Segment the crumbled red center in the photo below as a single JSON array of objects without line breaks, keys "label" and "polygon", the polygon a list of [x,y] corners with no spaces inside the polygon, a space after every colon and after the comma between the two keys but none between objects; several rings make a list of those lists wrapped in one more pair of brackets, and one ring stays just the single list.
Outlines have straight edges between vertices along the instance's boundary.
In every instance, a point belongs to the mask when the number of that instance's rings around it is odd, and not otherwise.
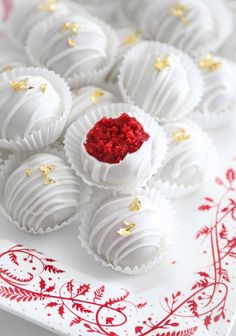
[{"label": "crumbled red center", "polygon": [[112,164],[116,164],[123,160],[129,152],[129,154],[136,152],[141,147],[143,143],[149,139],[150,135],[144,131],[143,127],[134,117],[130,117],[128,114],[124,113],[120,117],[116,118],[109,118],[105,117],[98,121],[92,129],[88,132],[85,147],[88,153],[99,161]]}]

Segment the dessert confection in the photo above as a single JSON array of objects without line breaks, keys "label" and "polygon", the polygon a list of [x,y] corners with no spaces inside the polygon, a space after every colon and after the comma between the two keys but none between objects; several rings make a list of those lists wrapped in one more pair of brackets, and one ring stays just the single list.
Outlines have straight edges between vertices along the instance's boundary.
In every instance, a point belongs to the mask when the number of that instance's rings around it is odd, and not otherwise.
[{"label": "dessert confection", "polygon": [[200,100],[203,92],[203,82],[200,72],[197,68],[192,59],[181,51],[167,45],[156,42],[142,42],[131,50],[126,56],[121,69],[119,79],[119,84],[123,97],[126,102],[135,104],[142,108],[145,112],[149,113],[160,120],[166,121],[179,119],[191,111],[196,107]]},{"label": "dessert confection", "polygon": [[119,40],[119,44],[118,51],[116,58],[115,63],[110,72],[108,75],[108,80],[114,82],[116,82],[121,66],[125,56],[129,50],[143,40],[142,35],[141,33],[136,30],[132,28],[127,28],[125,29],[121,29],[117,32]]},{"label": "dessert confection", "polygon": [[[42,153],[33,155],[18,166],[14,167],[4,181],[3,194],[3,206],[6,212],[17,226],[27,231],[35,233],[42,233],[51,231],[59,228],[65,225],[76,212],[79,204],[80,184],[78,180],[71,169],[62,158],[53,154]],[[11,160],[8,164],[10,166]]]},{"label": "dessert confection", "polygon": [[19,137],[25,137],[33,132],[58,120],[62,114],[62,99],[51,83],[41,76],[36,76],[26,75],[24,76],[18,76],[14,78],[14,80],[1,82],[0,87],[1,96],[0,101],[0,138],[9,140],[12,139],[16,139]]},{"label": "dessert confection", "polygon": [[187,122],[171,122],[163,126],[168,138],[168,149],[166,157],[158,174],[154,176],[154,180],[159,181],[164,191],[171,197],[183,196],[193,191],[201,186],[207,179],[209,171],[209,161],[213,158],[214,148],[208,136],[198,127],[194,124]]},{"label": "dessert confection", "polygon": [[[113,61],[113,54],[116,44],[116,36],[108,26],[94,18],[78,16],[72,14],[70,15],[56,16],[52,17],[38,25],[32,30],[27,43],[27,53],[33,64],[42,65],[57,72],[66,78],[76,77],[82,74],[92,73],[95,77],[96,72],[100,71],[108,66],[109,62]],[[112,40],[110,40],[110,34],[112,34]]]},{"label": "dessert confection", "polygon": [[72,104],[72,96],[69,88],[65,80],[53,72],[46,69],[38,68],[26,68],[22,67],[7,72],[3,72],[0,76],[0,147],[15,152],[33,151],[47,146],[53,143],[60,137],[64,130]]},{"label": "dessert confection", "polygon": [[210,0],[205,2],[201,0],[186,0],[179,2],[175,0],[158,0],[151,3],[143,13],[142,17],[139,20],[139,27],[146,37],[172,45],[189,53],[203,52],[210,49],[210,50],[214,51],[219,48],[229,35],[232,28],[232,16],[224,4],[219,0],[214,1]]},{"label": "dessert confection", "polygon": [[165,137],[162,130],[154,120],[137,107],[133,107],[125,104],[112,104],[97,109],[93,111],[86,116],[77,120],[68,130],[65,137],[65,148],[69,162],[76,171],[87,183],[104,188],[111,188],[121,190],[126,190],[135,189],[145,184],[147,179],[151,177],[157,170],[165,155],[166,147]]},{"label": "dessert confection", "polygon": [[236,70],[235,65],[223,58],[218,56],[213,55],[209,53],[198,60],[198,65],[201,70],[205,85],[205,90],[204,95],[202,100],[196,110],[203,114],[224,114],[230,112],[231,114],[234,113],[236,106],[235,88],[236,88],[235,72]]},{"label": "dessert confection", "polygon": [[122,195],[111,198],[103,203],[95,212],[89,224],[90,235],[89,240],[89,247],[106,262],[115,268],[120,267],[124,269],[127,267],[132,268],[136,267],[140,268],[144,265],[157,261],[165,251],[166,247],[166,241],[165,230],[163,221],[157,204],[152,203],[148,198],[142,195],[132,196]]},{"label": "dessert confection", "polygon": [[2,36],[0,38],[0,74],[7,71],[11,71],[16,68],[25,66],[29,63],[26,56],[22,51],[17,49],[8,39]]},{"label": "dessert confection", "polygon": [[10,32],[15,42],[19,45],[24,45],[27,39],[30,32],[34,26],[46,18],[56,14],[65,14],[70,12],[69,4],[65,1],[59,0],[21,0],[21,4],[18,9],[17,3],[15,9],[12,14],[10,18]]},{"label": "dessert confection", "polygon": [[70,112],[69,117],[67,123],[67,127],[69,127],[72,122],[73,122],[77,119],[85,116],[86,115],[95,108],[109,104],[115,103],[117,100],[115,96],[110,92],[94,86],[87,86],[73,91],[73,102],[72,109]]}]

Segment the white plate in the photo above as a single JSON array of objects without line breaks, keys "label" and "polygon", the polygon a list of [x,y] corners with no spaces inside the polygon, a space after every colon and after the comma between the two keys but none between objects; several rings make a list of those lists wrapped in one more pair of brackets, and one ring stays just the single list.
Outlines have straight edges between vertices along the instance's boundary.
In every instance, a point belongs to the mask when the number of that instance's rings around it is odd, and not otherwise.
[{"label": "white plate", "polygon": [[[56,284],[52,292],[52,296],[59,296],[59,286],[75,278],[78,283],[77,288],[84,283],[91,283],[91,291],[85,294],[86,301],[97,288],[108,284],[108,297],[121,297],[125,292],[122,288],[130,292],[129,296],[122,302],[121,307],[128,307],[121,311],[129,320],[120,327],[115,327],[121,317],[119,310],[113,317],[109,308],[103,308],[102,314],[103,319],[110,318],[105,335],[131,336],[158,335],[164,336],[168,335],[217,335],[224,336],[229,335],[235,318],[236,306],[235,296],[236,284],[236,237],[236,222],[230,209],[224,209],[236,200],[236,192],[223,185],[212,183],[204,187],[200,192],[181,200],[174,202],[177,212],[177,218],[179,225],[179,232],[172,251],[163,261],[160,266],[148,274],[132,277],[117,273],[109,269],[104,268],[98,263],[81,248],[77,239],[77,224],[47,236],[32,236],[21,232],[1,217],[0,235],[34,248],[39,249],[59,259],[67,266],[56,266],[66,270],[66,273],[56,274],[38,271],[38,259],[33,258],[33,263],[29,265],[36,268],[33,279],[26,283],[12,279],[10,281],[0,280],[0,303],[2,307],[45,327],[52,328],[59,334],[78,335],[81,329],[81,335],[101,335],[105,331],[88,332],[88,328],[84,327],[85,321],[70,328],[71,322],[75,316],[83,317],[79,309],[64,308],[63,319],[57,310],[63,305],[61,301],[54,307],[45,308],[50,302],[54,302],[51,296],[44,300],[28,301],[27,296],[18,303],[17,298],[16,282],[23,294],[25,290],[40,292],[39,280],[51,278],[47,283],[47,287]],[[222,166],[219,176],[226,185],[235,178],[232,169],[236,169],[236,162],[233,158],[236,139],[236,125],[232,124],[229,128],[211,134],[220,154]],[[28,262],[19,257],[19,267],[15,264],[12,256],[12,261],[5,261],[5,267],[1,266],[2,257],[0,260],[0,268],[8,268],[11,274],[20,271],[24,274],[28,272]],[[204,227],[213,228],[212,235],[203,235],[196,241],[196,234]],[[220,204],[218,213],[213,202],[203,197],[210,197],[218,204],[224,194],[224,199]],[[14,244],[1,242],[0,247],[1,253]],[[99,306],[94,306],[88,314],[93,320]],[[210,210],[199,211],[197,207],[204,205],[214,206]],[[31,311],[36,308],[38,312],[32,316]],[[81,273],[69,269],[70,265]],[[223,249],[220,260],[219,249]],[[232,183],[236,188],[236,180]],[[231,254],[227,254],[232,246]],[[216,218],[222,219],[216,223]],[[222,231],[223,223],[226,228]],[[99,303],[104,304],[103,298]],[[64,295],[70,295],[66,291]]]},{"label": "white plate", "polygon": [[[236,202],[236,190],[230,188],[230,182],[236,188],[235,172],[236,162],[233,158],[236,140],[236,125],[232,124],[230,128],[211,134],[221,158],[221,164],[218,182],[207,185],[200,192],[181,200],[173,202],[176,208],[179,231],[172,252],[168,254],[159,267],[147,274],[133,277],[116,273],[95,262],[80,245],[76,238],[78,231],[76,222],[70,227],[46,236],[32,236],[20,231],[9,223],[4,217],[0,215],[0,234],[11,241],[0,240],[0,307],[59,334],[82,336],[92,335],[123,336],[188,336],[193,335],[226,336],[230,334],[236,314],[236,302],[235,298],[236,284],[236,210],[233,210]],[[44,251],[46,255],[52,256],[60,260],[66,267],[34,251],[16,245],[10,241],[20,242],[27,246]],[[0,9],[0,16],[5,17],[5,11]],[[196,240],[196,234],[200,232],[201,236]],[[10,0],[4,0],[4,4],[9,4]],[[202,211],[197,210],[203,204]],[[215,167],[209,167],[213,172]]]}]

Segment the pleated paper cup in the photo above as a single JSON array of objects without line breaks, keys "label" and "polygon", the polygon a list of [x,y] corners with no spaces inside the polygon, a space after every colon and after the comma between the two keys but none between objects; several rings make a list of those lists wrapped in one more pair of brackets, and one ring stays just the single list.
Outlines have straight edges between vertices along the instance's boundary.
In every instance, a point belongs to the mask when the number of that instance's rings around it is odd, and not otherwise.
[{"label": "pleated paper cup", "polygon": [[[180,154],[175,156],[172,148],[172,152],[171,150],[170,138],[166,135],[169,140],[169,150],[159,172],[152,177],[148,184],[150,188],[155,188],[161,191],[167,198],[176,199],[184,197],[197,191],[207,183],[211,181],[215,175],[216,171],[216,167],[218,167],[218,157],[216,149],[208,135],[196,124],[186,118],[183,122],[176,122],[176,129],[185,129],[190,136],[188,140],[176,144],[176,146],[186,146],[187,141],[191,141],[191,139],[194,135],[194,141],[200,141],[196,151],[196,142],[194,146],[189,143],[190,148],[183,147],[179,149],[176,147]],[[187,174],[189,170],[193,169],[202,164],[202,173],[195,179],[191,179],[191,183],[174,182],[166,177],[164,180],[162,175],[165,169],[170,170],[170,164],[172,164],[172,170],[168,173],[173,175],[173,169],[183,166],[182,174]],[[202,161],[197,162],[197,157],[202,151],[205,156],[205,160],[203,164]],[[188,153],[189,159],[186,167],[184,169],[184,164],[183,159],[187,163]],[[170,128],[170,124],[165,125]],[[193,153],[197,156],[193,158]],[[192,151],[195,147],[195,152]],[[191,145],[193,149],[191,151]],[[163,127],[165,131],[165,126]]]},{"label": "pleated paper cup", "polygon": [[[167,149],[166,137],[162,129],[152,117],[144,112],[138,107],[125,104],[110,104],[94,110],[87,115],[73,123],[68,129],[64,140],[65,150],[68,160],[72,167],[83,180],[90,185],[96,186],[100,188],[117,190],[125,192],[128,190],[134,190],[147,184],[148,179],[158,171],[165,157]],[[105,117],[117,118],[123,113],[127,113],[130,117],[134,117],[140,122],[144,129],[150,136],[149,141],[143,144],[139,150],[132,154],[127,154],[123,161],[117,164],[110,164],[101,162],[89,155],[85,149],[84,144],[88,133],[98,121]],[[136,181],[127,182],[127,161],[136,160],[136,154],[138,155],[139,165],[143,164],[145,157],[150,161],[150,168],[139,174]],[[107,177],[110,173],[112,175],[116,174],[124,176],[123,182],[111,183]],[[117,168],[120,169],[118,174]]]},{"label": "pleated paper cup", "polygon": [[[46,228],[30,226],[26,223],[24,224],[18,221],[13,219],[11,215],[7,212],[4,206],[4,192],[7,181],[10,176],[20,165],[31,157],[37,154],[51,154],[56,156],[65,161],[65,166],[69,167],[67,163],[64,151],[56,148],[49,147],[42,150],[34,151],[34,152],[11,154],[8,158],[4,163],[0,172],[0,210],[7,219],[14,225],[19,229],[27,233],[38,235],[48,234],[58,230],[73,223],[77,218],[77,212],[79,207],[83,208],[84,203],[87,203],[90,198],[91,193],[91,189],[86,185],[85,185],[81,179],[74,177],[73,182],[71,179],[71,183],[78,186],[78,198],[75,203],[77,208],[75,213],[69,218],[62,223],[54,226]],[[47,193],[46,189],[45,191],[46,195]],[[17,207],[17,204],[14,205]]]},{"label": "pleated paper cup", "polygon": [[[121,67],[118,82],[123,99],[128,103],[137,105],[158,120],[164,122],[179,120],[192,111],[201,101],[204,91],[204,84],[201,74],[194,61],[185,53],[171,46],[157,42],[145,41],[132,48],[126,56]],[[177,84],[174,86],[176,79],[167,81],[164,70],[161,76],[156,77],[157,70],[154,68],[155,60],[160,56],[163,58],[169,56],[173,59],[173,62],[178,62],[176,71],[174,73],[174,65],[173,70],[174,76],[177,77],[177,70],[185,73],[185,78],[182,74],[181,80],[177,78]],[[159,99],[155,98],[161,89],[162,93]],[[183,80],[189,91],[185,91],[185,87],[182,87]],[[150,72],[150,78],[147,78],[147,66]],[[140,91],[140,95],[136,96],[138,91]]]},{"label": "pleated paper cup", "polygon": [[[107,57],[102,67],[95,70],[85,72],[81,72],[78,74],[71,75],[61,74],[64,78],[65,77],[68,83],[72,88],[80,86],[91,85],[99,85],[100,82],[105,79],[107,74],[114,63],[117,52],[118,44],[118,39],[116,34],[114,30],[108,25],[102,21],[92,16],[86,15],[88,14],[83,14],[81,17],[85,18],[98,25],[103,31],[107,38]],[[56,24],[66,22],[70,16],[66,15],[55,15],[47,19],[36,25],[32,30],[28,38],[26,45],[26,51],[29,58],[33,65],[38,66],[45,66],[44,62],[40,59],[39,55],[41,54],[41,48],[44,42],[45,36]]]},{"label": "pleated paper cup", "polygon": [[44,68],[19,68],[9,72],[5,72],[1,74],[0,79],[0,83],[9,83],[14,80],[18,77],[22,77],[30,75],[33,76],[40,76],[44,78],[51,83],[53,87],[59,95],[61,99],[62,107],[62,114],[60,118],[55,122],[43,127],[38,130],[35,130],[30,134],[24,137],[20,137],[20,136],[15,139],[6,139],[0,138],[0,148],[2,148],[14,152],[33,151],[42,148],[46,147],[51,144],[55,142],[60,136],[62,134],[68,118],[68,116],[72,106],[72,96],[69,88],[65,80],[61,77],[53,72],[48,70]]},{"label": "pleated paper cup", "polygon": [[173,245],[177,230],[175,215],[172,205],[160,192],[155,189],[139,189],[136,193],[131,192],[122,196],[135,196],[139,197],[141,196],[145,197],[159,209],[159,219],[162,221],[156,224],[160,226],[160,230],[163,234],[164,240],[164,244],[161,246],[159,255],[146,264],[138,265],[130,267],[115,266],[112,262],[108,262],[105,257],[97,253],[95,248],[91,242],[91,230],[92,232],[91,223],[92,219],[95,213],[105,202],[110,200],[114,197],[121,195],[119,193],[106,191],[108,192],[105,193],[101,191],[96,191],[93,196],[93,201],[86,207],[86,211],[81,211],[79,216],[81,224],[79,228],[79,239],[82,245],[93,258],[105,267],[109,267],[115,271],[131,275],[137,275],[145,273],[151,270],[161,262],[164,256],[170,252],[173,247]]}]

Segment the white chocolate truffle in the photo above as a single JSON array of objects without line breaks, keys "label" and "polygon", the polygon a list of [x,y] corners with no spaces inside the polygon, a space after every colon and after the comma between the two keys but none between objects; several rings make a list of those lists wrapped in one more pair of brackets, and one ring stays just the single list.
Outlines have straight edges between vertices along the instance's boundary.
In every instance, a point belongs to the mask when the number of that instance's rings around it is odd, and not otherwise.
[{"label": "white chocolate truffle", "polygon": [[49,81],[39,76],[35,76],[25,75],[27,76],[18,77],[9,82],[6,81],[0,85],[1,98],[0,99],[0,138],[9,140],[27,136],[33,132],[58,120],[61,116],[63,112],[62,109],[62,101],[60,96]]},{"label": "white chocolate truffle", "polygon": [[144,111],[161,120],[175,120],[179,119],[184,115],[190,112],[199,103],[202,93],[203,82],[200,73],[192,60],[186,55],[179,50],[169,46],[156,42],[142,42],[131,50],[126,56],[120,72],[119,83],[122,94],[125,101],[140,106]]},{"label": "white chocolate truffle", "polygon": [[196,185],[200,185],[206,178],[208,172],[209,156],[211,153],[210,141],[207,135],[194,125],[189,125],[183,122],[167,123],[164,128],[168,138],[168,152],[161,168],[157,176],[163,183],[167,182],[171,185],[183,186]]},{"label": "white chocolate truffle", "polygon": [[59,0],[21,0],[21,4],[17,5],[11,16],[9,26],[10,24],[10,32],[13,36],[13,39],[19,44],[23,45],[25,44],[29,34],[32,29],[36,24],[53,15],[57,14],[66,14],[70,12],[69,5],[65,1]]},{"label": "white chocolate truffle", "polygon": [[[219,1],[186,0],[179,2],[175,0],[159,0],[154,2],[144,11],[143,15],[139,20],[139,27],[146,37],[172,45],[189,53],[202,52],[209,50],[216,50],[220,46],[230,33],[232,17],[225,7],[223,3]],[[221,21],[218,17],[221,16]]]},{"label": "white chocolate truffle", "polygon": [[73,99],[73,103],[72,107],[67,123],[67,129],[71,124],[71,123],[75,121],[76,119],[84,117],[86,115],[95,108],[114,103],[117,101],[116,97],[110,92],[107,91],[97,87],[91,86],[87,86],[82,88],[75,91],[74,90]]},{"label": "white chocolate truffle", "polygon": [[[32,61],[51,69],[67,78],[101,69],[106,66],[108,57],[108,40],[106,35],[102,28],[98,24],[93,22],[91,18],[82,17],[82,16],[67,15],[65,16],[55,16],[49,20],[43,22],[41,27],[36,26],[30,35],[27,45],[27,53]],[[35,41],[39,38],[40,40],[39,45],[35,46]]]},{"label": "white chocolate truffle", "polygon": [[227,60],[220,57],[209,54],[198,60],[198,64],[202,74],[204,80],[205,86],[205,90],[204,95],[202,100],[197,108],[198,111],[202,113],[211,113],[218,114],[230,112],[234,112],[236,107],[236,99],[235,94],[236,82],[235,77],[236,71],[236,67]]},{"label": "white chocolate truffle", "polygon": [[[103,151],[102,156],[112,158],[116,155],[123,155],[123,149],[118,149],[117,138],[122,139],[121,134],[125,137],[127,137],[127,147],[128,145],[128,134],[123,133],[122,129],[135,120],[142,128],[143,132],[142,137],[145,138],[140,147],[131,153],[127,151],[124,157],[118,162],[111,163],[102,161],[91,155],[85,147],[87,143],[92,147],[88,140],[88,135],[90,134],[91,130],[85,136],[81,144],[82,148],[81,150],[82,154],[83,168],[85,173],[90,175],[96,184],[105,183],[118,188],[127,185],[131,188],[136,189],[141,181],[143,181],[147,173],[151,170],[152,160],[152,149],[154,138],[152,138],[148,132],[137,119],[133,118],[127,114],[121,114],[118,118],[112,119],[107,117],[107,121],[111,120],[113,121],[105,132],[112,134],[113,138],[109,138],[105,140],[99,137],[95,142],[100,141],[103,143]],[[102,119],[96,123],[92,129],[96,133],[99,127],[97,123],[101,123]],[[134,133],[133,141],[138,141],[138,136]],[[106,148],[109,145],[112,149],[109,154]],[[130,133],[135,132],[134,129],[130,128]],[[113,127],[120,130],[113,132]],[[117,149],[117,153],[113,153],[116,151]],[[94,136],[93,134],[90,139]]]},{"label": "white chocolate truffle", "polygon": [[78,175],[82,177],[84,181],[90,185],[94,185],[100,188],[120,190],[125,192],[136,189],[147,184],[147,180],[151,178],[157,171],[165,157],[166,151],[166,140],[165,135],[162,129],[152,117],[137,107],[126,104],[112,104],[101,107],[90,112],[90,114],[79,119],[72,124],[68,129],[64,141],[66,154],[71,165]]},{"label": "white chocolate truffle", "polygon": [[78,181],[71,168],[67,166],[63,159],[55,155],[43,153],[37,154],[29,158],[16,169],[11,174],[7,179],[4,190],[4,209],[14,222],[19,226],[27,231],[31,231],[36,233],[61,227],[66,222],[76,213],[79,201],[80,190]]},{"label": "white chocolate truffle", "polygon": [[119,45],[118,52],[116,58],[115,63],[110,72],[108,75],[107,79],[112,82],[116,82],[121,66],[125,56],[130,49],[142,41],[142,34],[134,29],[130,28],[124,28],[126,29],[121,29],[117,31],[117,32],[119,39]]},{"label": "white chocolate truffle", "polygon": [[114,197],[104,203],[95,213],[92,218],[90,225],[91,233],[89,243],[91,249],[108,263],[112,264],[114,268],[119,266],[123,268],[128,267],[132,268],[136,266],[140,267],[158,259],[165,250],[166,237],[162,225],[162,218],[160,218],[160,212],[155,204],[151,203],[145,196],[120,196]]}]

